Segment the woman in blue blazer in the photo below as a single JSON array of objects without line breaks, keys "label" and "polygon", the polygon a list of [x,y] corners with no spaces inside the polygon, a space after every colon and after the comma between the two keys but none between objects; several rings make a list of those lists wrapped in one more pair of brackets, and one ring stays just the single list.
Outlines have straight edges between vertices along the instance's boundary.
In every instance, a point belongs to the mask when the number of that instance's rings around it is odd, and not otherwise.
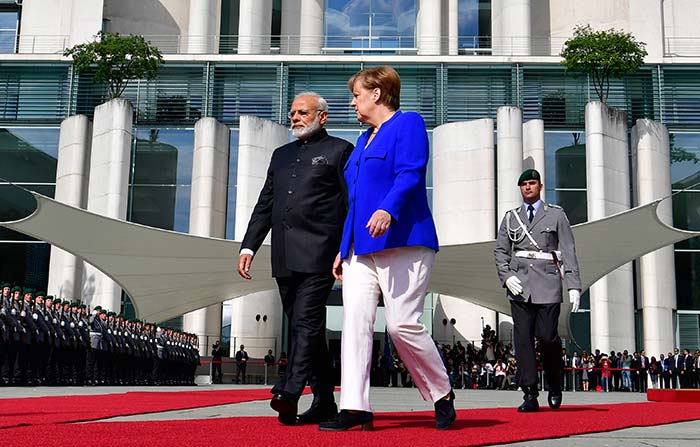
[{"label": "woman in blue blazer", "polygon": [[355,148],[344,168],[344,174],[348,189],[348,208],[339,254],[334,265],[334,277],[343,280],[343,304],[344,308],[341,357],[341,411],[336,419],[319,425],[322,430],[344,430],[356,426],[372,429],[373,416],[369,400],[369,380],[375,315],[379,300],[383,297],[388,333],[424,399],[435,403],[437,429],[448,428],[455,420],[452,390],[447,373],[433,340],[425,327],[419,320],[422,314],[433,261],[439,247],[433,219],[427,202],[426,171],[429,155],[429,146],[425,123],[418,113],[399,111],[400,78],[394,69],[384,66],[360,71],[349,80],[348,86],[353,95],[352,104],[359,120],[370,128],[359,137]]}]

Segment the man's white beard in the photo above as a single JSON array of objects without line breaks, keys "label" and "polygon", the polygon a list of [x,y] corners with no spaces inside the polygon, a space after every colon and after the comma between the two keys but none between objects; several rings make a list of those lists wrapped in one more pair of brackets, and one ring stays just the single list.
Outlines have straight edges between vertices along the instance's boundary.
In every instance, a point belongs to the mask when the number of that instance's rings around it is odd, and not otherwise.
[{"label": "man's white beard", "polygon": [[317,114],[317,116],[313,122],[304,127],[296,128],[292,128],[292,133],[294,137],[300,139],[304,139],[308,138],[319,131],[322,127],[320,123],[320,114]]}]

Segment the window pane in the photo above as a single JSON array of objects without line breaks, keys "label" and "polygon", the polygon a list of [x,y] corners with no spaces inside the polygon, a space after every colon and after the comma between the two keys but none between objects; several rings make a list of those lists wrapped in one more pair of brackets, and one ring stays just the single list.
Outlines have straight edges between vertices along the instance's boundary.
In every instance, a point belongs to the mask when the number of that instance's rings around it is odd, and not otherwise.
[{"label": "window pane", "polygon": [[0,272],[2,272],[1,280],[22,286],[42,290],[46,290],[48,282],[48,274],[50,245],[41,243],[0,243]]},{"label": "window pane", "polygon": [[326,2],[325,22],[326,46],[342,48],[411,48],[415,47],[416,0],[397,0],[390,2],[379,0],[370,0],[362,2],[351,0],[330,0]]},{"label": "window pane", "polygon": [[237,184],[238,145],[239,131],[232,129],[230,133],[229,173],[228,186],[227,208],[226,229],[226,238],[231,240],[235,239],[235,224]]},{"label": "window pane", "polygon": [[194,130],[166,129],[138,129],[136,133],[136,146],[134,160],[134,168],[133,183],[138,185],[142,184],[159,185],[191,185],[192,162],[194,142]]},{"label": "window pane", "polygon": [[45,183],[55,183],[59,129],[23,128],[0,128],[0,178],[16,182]]},{"label": "window pane", "polygon": [[189,229],[190,186],[131,186],[131,204],[129,221],[158,228],[177,231],[186,233]]},{"label": "window pane", "polygon": [[17,24],[17,12],[15,11],[10,12],[4,11],[0,11],[0,53],[14,53],[15,51],[16,28]]},{"label": "window pane", "polygon": [[669,139],[671,154],[671,175],[674,189],[683,189],[691,186],[700,181],[700,134],[682,133],[673,133],[669,135]]},{"label": "window pane", "polygon": [[675,252],[677,308],[685,310],[700,310],[700,274],[700,252]]}]

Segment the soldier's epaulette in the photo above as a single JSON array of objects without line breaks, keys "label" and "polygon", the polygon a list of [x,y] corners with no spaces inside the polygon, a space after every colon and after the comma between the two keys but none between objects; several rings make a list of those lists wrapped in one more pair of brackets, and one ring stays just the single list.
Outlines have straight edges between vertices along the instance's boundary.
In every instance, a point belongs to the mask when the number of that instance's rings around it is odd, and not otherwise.
[{"label": "soldier's epaulette", "polygon": [[560,206],[555,204],[547,204],[548,208],[549,207],[560,209],[564,209]]}]

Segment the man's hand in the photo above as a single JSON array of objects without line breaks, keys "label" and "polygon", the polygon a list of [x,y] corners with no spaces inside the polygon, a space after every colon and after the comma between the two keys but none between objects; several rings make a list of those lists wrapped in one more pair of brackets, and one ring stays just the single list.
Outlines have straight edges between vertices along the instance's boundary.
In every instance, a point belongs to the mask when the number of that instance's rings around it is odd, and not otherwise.
[{"label": "man's hand", "polygon": [[367,223],[366,226],[369,230],[370,235],[374,238],[382,237],[386,232],[391,224],[392,217],[386,210],[379,209],[374,212],[370,219]]},{"label": "man's hand", "polygon": [[509,291],[514,295],[519,295],[522,293],[523,289],[522,284],[520,280],[517,276],[513,275],[506,280],[505,284]]},{"label": "man's hand", "polygon": [[571,311],[571,312],[575,313],[578,312],[580,305],[580,291],[576,289],[571,289],[568,291],[569,295],[569,299],[572,306]]},{"label": "man's hand", "polygon": [[343,278],[342,275],[342,260],[340,257],[340,253],[338,253],[334,261],[332,271],[333,275],[336,280],[341,280],[341,282]]},{"label": "man's hand", "polygon": [[239,275],[245,279],[250,280],[251,276],[249,273],[253,258],[253,256],[249,254],[242,254],[239,256],[238,271]]}]

